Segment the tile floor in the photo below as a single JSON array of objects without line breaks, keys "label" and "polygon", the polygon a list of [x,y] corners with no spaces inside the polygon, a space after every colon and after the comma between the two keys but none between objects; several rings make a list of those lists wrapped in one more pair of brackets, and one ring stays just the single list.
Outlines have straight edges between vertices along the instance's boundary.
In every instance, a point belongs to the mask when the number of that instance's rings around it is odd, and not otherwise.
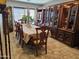
[{"label": "tile floor", "polygon": [[15,37],[15,33],[12,33],[10,34],[11,38],[11,45],[12,55],[12,59],[79,59],[79,49],[73,48],[70,47],[54,39],[49,37],[48,40],[48,52],[49,53],[45,54],[44,53],[40,54],[37,58],[34,54],[34,50],[30,49],[27,48],[25,44],[24,48],[20,48],[22,47],[18,44],[18,42]]}]

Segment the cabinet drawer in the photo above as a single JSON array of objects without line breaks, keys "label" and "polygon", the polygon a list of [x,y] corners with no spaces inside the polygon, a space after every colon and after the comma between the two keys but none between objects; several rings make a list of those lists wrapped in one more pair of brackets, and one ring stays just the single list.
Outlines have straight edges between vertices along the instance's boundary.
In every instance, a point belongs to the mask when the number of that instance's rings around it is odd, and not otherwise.
[{"label": "cabinet drawer", "polygon": [[60,31],[57,33],[58,39],[63,41],[64,36],[64,32],[62,31]]},{"label": "cabinet drawer", "polygon": [[70,45],[74,44],[73,43],[74,37],[72,33],[67,33],[67,31],[64,35],[64,42]]}]

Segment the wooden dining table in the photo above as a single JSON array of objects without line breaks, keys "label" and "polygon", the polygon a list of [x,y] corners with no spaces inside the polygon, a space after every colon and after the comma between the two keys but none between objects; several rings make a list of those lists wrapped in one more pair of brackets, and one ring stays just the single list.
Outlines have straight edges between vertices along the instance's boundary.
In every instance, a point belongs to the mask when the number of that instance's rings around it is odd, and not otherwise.
[{"label": "wooden dining table", "polygon": [[23,39],[26,44],[28,43],[31,38],[31,37],[35,37],[36,35],[36,29],[34,28],[39,28],[39,26],[27,24],[22,24],[23,27],[24,39]]}]

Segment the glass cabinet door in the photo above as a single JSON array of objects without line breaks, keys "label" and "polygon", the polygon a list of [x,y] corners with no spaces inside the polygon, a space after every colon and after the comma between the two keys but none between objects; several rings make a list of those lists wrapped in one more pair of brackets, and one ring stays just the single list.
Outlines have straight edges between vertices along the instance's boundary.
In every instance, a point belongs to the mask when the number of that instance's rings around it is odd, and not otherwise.
[{"label": "glass cabinet door", "polygon": [[68,29],[69,29],[73,30],[73,26],[75,21],[76,21],[76,16],[77,6],[73,6],[71,9],[70,17],[68,23]]}]

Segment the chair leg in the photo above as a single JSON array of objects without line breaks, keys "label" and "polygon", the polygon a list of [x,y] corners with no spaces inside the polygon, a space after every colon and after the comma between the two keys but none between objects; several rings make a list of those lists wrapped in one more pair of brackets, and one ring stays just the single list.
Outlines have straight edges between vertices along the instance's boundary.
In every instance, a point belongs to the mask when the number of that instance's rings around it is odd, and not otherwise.
[{"label": "chair leg", "polygon": [[22,39],[21,42],[21,46],[23,49],[24,44]]},{"label": "chair leg", "polygon": [[45,46],[45,54],[47,54],[47,43]]},{"label": "chair leg", "polygon": [[37,44],[35,48],[37,49],[35,49],[36,51],[35,52],[37,57],[38,55],[38,47]]},{"label": "chair leg", "polygon": [[21,39],[20,37],[19,44],[21,44]]}]

